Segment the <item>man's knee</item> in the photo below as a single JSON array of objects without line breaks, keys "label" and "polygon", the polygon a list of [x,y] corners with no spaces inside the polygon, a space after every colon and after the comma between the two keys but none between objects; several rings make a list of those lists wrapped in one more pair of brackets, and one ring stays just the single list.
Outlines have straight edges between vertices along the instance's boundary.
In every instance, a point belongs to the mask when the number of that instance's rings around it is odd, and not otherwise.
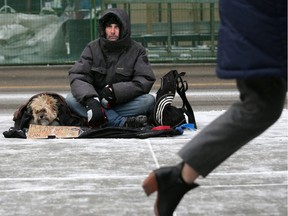
[{"label": "man's knee", "polygon": [[146,94],[145,97],[145,101],[148,105],[149,103],[149,106],[154,106],[155,104],[155,97],[154,96],[150,94]]},{"label": "man's knee", "polygon": [[68,106],[72,111],[82,117],[87,117],[87,113],[86,113],[87,111],[85,107],[80,104],[72,94],[73,93],[68,93],[65,99]]},{"label": "man's knee", "polygon": [[69,105],[67,106],[69,106],[75,103],[76,100],[72,94],[73,93],[68,93],[65,99],[67,104]]},{"label": "man's knee", "polygon": [[153,95],[149,94],[145,94],[144,96],[143,94],[143,99],[141,107],[142,106],[148,107],[147,108],[148,111],[152,111],[154,109],[155,103],[155,97]]},{"label": "man's knee", "polygon": [[263,117],[266,121],[268,126],[270,126],[274,124],[280,117],[282,113],[283,109],[282,105],[277,107],[273,107],[273,109],[271,109],[268,107],[266,108],[266,112],[262,115]]}]

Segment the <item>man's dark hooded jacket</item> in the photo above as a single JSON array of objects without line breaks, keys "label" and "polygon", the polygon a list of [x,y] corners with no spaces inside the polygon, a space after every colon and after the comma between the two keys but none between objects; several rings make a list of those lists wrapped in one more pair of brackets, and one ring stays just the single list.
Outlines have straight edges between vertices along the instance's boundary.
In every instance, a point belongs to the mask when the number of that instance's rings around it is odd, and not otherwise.
[{"label": "man's dark hooded jacket", "polygon": [[[98,97],[98,92],[106,86],[107,84],[112,85],[114,92],[117,104],[119,104],[127,102],[138,96],[149,93],[155,81],[155,77],[147,57],[145,48],[131,39],[131,27],[128,15],[124,10],[112,8],[106,11],[99,20],[99,38],[89,43],[85,48],[79,60],[69,71],[69,76],[72,94],[79,102],[85,105],[85,101],[89,98]],[[120,22],[120,35],[118,41],[110,41],[105,38],[105,24],[112,16],[116,17]]]}]

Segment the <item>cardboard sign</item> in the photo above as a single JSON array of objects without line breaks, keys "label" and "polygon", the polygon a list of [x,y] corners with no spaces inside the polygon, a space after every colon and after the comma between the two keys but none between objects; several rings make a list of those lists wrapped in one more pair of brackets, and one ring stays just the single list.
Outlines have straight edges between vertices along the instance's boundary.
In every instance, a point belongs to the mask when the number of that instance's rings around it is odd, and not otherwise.
[{"label": "cardboard sign", "polygon": [[39,139],[58,138],[75,138],[79,136],[81,130],[80,127],[70,126],[50,126],[36,125],[30,124],[29,129],[27,135],[27,139]]}]

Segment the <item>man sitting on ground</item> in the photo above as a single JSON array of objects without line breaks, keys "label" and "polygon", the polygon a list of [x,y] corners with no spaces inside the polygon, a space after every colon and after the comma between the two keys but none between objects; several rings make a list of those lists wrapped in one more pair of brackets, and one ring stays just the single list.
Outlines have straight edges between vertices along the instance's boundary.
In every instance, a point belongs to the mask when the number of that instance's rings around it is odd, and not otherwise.
[{"label": "man sitting on ground", "polygon": [[113,8],[106,11],[99,20],[99,38],[89,43],[85,48],[80,58],[69,71],[69,75],[71,91],[66,98],[67,103],[71,109],[79,115],[87,119],[89,126],[94,127],[112,126],[143,127],[147,125],[147,117],[153,110],[155,102],[155,97],[149,93],[155,81],[155,77],[147,56],[145,48],[138,43],[131,39],[131,27],[128,14],[124,10]]}]

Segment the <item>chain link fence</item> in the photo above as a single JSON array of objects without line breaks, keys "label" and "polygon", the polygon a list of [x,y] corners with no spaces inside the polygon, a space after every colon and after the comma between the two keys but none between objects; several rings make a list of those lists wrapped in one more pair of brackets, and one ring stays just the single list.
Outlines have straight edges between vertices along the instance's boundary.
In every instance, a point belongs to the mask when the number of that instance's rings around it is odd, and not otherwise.
[{"label": "chain link fence", "polygon": [[97,23],[102,11],[108,8],[115,7],[121,8],[127,11],[130,17],[131,21],[132,38],[142,44],[147,50],[150,62],[161,63],[167,62],[206,63],[211,63],[215,62],[217,50],[217,41],[219,21],[218,8],[218,0],[138,0],[25,0],[21,1],[17,0],[0,0],[0,65],[51,64],[69,64],[78,59],[86,44],[90,41],[98,38]]}]

